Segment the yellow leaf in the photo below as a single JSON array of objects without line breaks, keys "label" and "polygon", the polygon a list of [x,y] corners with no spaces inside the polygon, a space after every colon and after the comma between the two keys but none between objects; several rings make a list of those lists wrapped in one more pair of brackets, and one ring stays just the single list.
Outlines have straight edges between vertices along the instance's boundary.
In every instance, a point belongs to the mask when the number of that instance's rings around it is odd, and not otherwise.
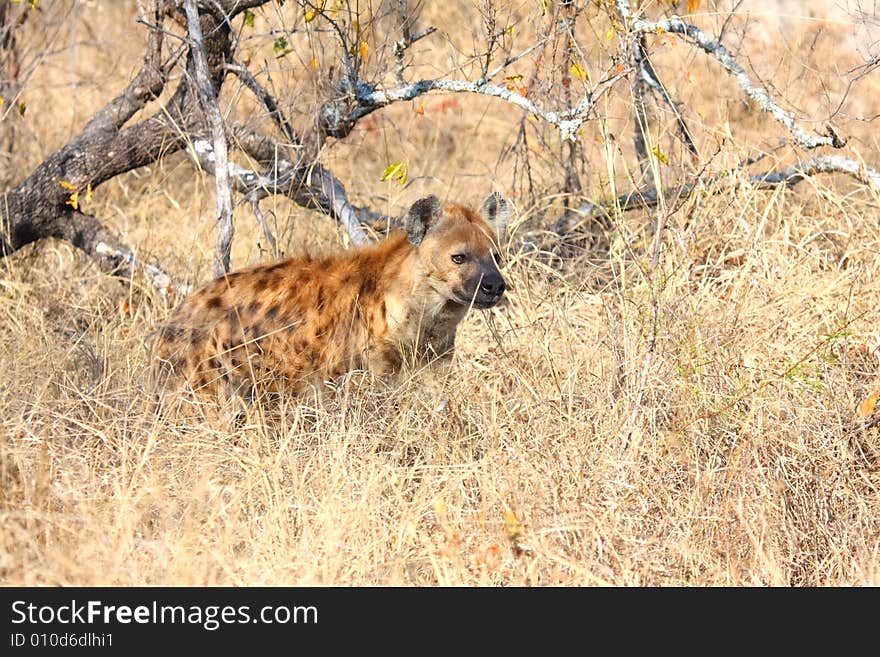
[{"label": "yellow leaf", "polygon": [[433,502],[432,507],[433,505],[434,512],[438,519],[442,519],[445,518],[446,512],[446,505],[444,501],[440,498],[436,498]]},{"label": "yellow leaf", "polygon": [[381,180],[386,181],[393,179],[397,180],[397,182],[402,185],[406,183],[408,172],[408,164],[404,161],[394,163],[385,168],[382,175]]},{"label": "yellow leaf", "polygon": [[71,206],[74,210],[78,210],[78,196],[79,192],[75,191],[66,202],[66,204]]},{"label": "yellow leaf", "polygon": [[859,404],[859,414],[864,420],[874,413],[878,402],[880,399],[880,392],[875,392]]},{"label": "yellow leaf", "polygon": [[541,8],[541,12],[542,16],[546,15],[548,7],[548,3],[547,0],[539,0],[539,3]]},{"label": "yellow leaf", "polygon": [[606,31],[605,38],[608,42],[609,41],[613,40],[616,34],[616,31],[614,25],[612,24],[607,32]]},{"label": "yellow leaf", "polygon": [[90,181],[87,186],[86,194],[85,197],[85,201],[89,203],[92,199],[92,191],[93,193],[92,187]]},{"label": "yellow leaf", "polygon": [[698,10],[700,4],[700,0],[688,0],[687,11],[690,14],[692,14]]},{"label": "yellow leaf", "polygon": [[313,10],[306,10],[305,13],[304,18],[306,23],[312,22],[316,17],[317,16],[317,12]]},{"label": "yellow leaf", "polygon": [[63,188],[70,191],[74,191],[78,188],[74,184],[67,181],[61,180],[60,182],[59,180],[59,185]]},{"label": "yellow leaf", "polygon": [[579,63],[576,62],[571,64],[570,71],[573,77],[577,78],[583,82],[589,82],[589,76],[587,72]]},{"label": "yellow leaf", "polygon": [[514,513],[508,508],[505,512],[504,517],[505,525],[510,539],[514,539],[521,535],[523,530],[523,526],[516,517]]},{"label": "yellow leaf", "polygon": [[0,105],[3,105],[5,103],[5,99],[1,96],[0,97]]},{"label": "yellow leaf", "polygon": [[361,60],[365,62],[368,58],[369,54],[369,47],[366,42],[362,41],[359,45],[359,51]]},{"label": "yellow leaf", "polygon": [[652,152],[657,159],[664,165],[668,165],[669,163],[668,157],[660,150],[659,146],[655,146],[652,150]]},{"label": "yellow leaf", "polygon": [[659,35],[664,33],[664,29],[660,26],[658,25],[655,30],[656,34],[658,34]]}]

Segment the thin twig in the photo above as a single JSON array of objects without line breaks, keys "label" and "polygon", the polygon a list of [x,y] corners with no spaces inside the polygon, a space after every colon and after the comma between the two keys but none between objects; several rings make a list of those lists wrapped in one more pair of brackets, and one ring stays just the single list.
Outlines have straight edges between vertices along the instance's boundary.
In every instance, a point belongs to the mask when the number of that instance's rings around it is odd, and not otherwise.
[{"label": "thin twig", "polygon": [[257,220],[269,245],[271,253],[274,258],[279,256],[275,237],[266,221],[259,205],[260,198],[256,192],[251,192],[246,197],[250,204]]},{"label": "thin twig", "polygon": [[300,146],[302,141],[293,129],[289,121],[280,109],[276,99],[262,86],[248,68],[240,63],[226,64],[226,69],[233,73],[241,79],[243,83],[260,101],[281,132],[290,144]]}]

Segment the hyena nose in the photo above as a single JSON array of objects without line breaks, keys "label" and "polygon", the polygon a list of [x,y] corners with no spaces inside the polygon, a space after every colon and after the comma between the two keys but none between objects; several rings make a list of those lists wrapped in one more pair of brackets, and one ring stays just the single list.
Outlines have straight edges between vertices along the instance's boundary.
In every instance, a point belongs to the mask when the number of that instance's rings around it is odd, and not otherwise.
[{"label": "hyena nose", "polygon": [[505,291],[506,287],[505,281],[502,278],[498,277],[496,278],[484,279],[481,283],[480,290],[484,295],[492,297],[499,296]]}]

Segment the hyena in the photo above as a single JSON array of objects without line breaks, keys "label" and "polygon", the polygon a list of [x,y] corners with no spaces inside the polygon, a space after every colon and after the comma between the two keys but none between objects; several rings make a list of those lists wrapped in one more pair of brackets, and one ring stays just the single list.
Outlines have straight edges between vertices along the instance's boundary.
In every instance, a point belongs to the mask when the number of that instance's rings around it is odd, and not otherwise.
[{"label": "hyena", "polygon": [[498,304],[507,286],[498,267],[500,242],[510,215],[510,204],[498,194],[491,194],[478,212],[458,204],[442,204],[435,195],[416,201],[403,219],[403,229],[372,245],[319,257],[301,256],[252,267],[220,277],[190,294],[151,338],[152,366],[156,386],[167,389],[174,381],[201,397],[223,402],[236,399],[247,402],[261,385],[265,391],[296,391],[331,380],[353,370],[369,370],[379,375],[394,374],[406,361],[421,362],[451,358],[457,327],[470,307],[485,309]]}]

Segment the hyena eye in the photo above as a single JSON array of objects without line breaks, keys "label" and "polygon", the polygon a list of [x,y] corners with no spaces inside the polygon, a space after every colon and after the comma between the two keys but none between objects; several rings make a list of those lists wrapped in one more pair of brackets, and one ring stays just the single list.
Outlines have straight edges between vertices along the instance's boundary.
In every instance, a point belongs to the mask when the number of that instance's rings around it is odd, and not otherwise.
[{"label": "hyena eye", "polygon": [[457,253],[451,256],[451,258],[454,264],[459,265],[463,264],[467,257],[463,254]]}]

